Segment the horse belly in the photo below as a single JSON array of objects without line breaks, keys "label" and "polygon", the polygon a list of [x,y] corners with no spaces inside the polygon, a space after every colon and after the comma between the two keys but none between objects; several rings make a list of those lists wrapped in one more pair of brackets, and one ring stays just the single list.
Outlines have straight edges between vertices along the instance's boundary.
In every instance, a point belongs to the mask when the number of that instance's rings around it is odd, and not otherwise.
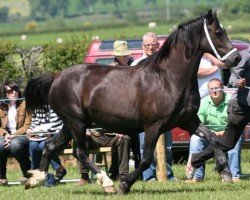
[{"label": "horse belly", "polygon": [[106,129],[113,132],[126,133],[135,132],[139,132],[142,130],[142,126],[139,119],[135,115],[133,116],[129,116],[125,113],[119,113],[119,115],[116,113],[95,111],[97,110],[89,111],[89,115],[91,119],[96,125]]}]

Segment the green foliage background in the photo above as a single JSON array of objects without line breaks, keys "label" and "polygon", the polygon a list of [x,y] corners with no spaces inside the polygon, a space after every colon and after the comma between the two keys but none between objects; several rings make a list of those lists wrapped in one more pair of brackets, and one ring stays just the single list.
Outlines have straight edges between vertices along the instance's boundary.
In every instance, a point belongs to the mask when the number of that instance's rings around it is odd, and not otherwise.
[{"label": "green foliage background", "polygon": [[[207,12],[209,8],[217,9],[220,22],[226,27],[229,37],[233,39],[250,40],[250,31],[249,15],[250,7],[248,0],[183,0],[169,1],[171,16],[168,20],[166,16],[166,0],[139,0],[135,1],[129,0],[97,0],[93,1],[85,0],[73,0],[69,1],[55,0],[51,1],[33,0],[12,0],[10,1],[0,1],[0,18],[5,20],[0,25],[0,79],[2,83],[6,78],[18,80],[23,86],[29,78],[45,71],[58,71],[74,64],[81,64],[88,45],[92,36],[98,35],[101,39],[140,38],[145,32],[152,31],[158,34],[168,34],[172,28],[182,22],[185,22]],[[30,48],[42,45],[43,51],[39,64],[30,71],[21,63],[21,58],[16,49],[21,49],[25,52],[29,52]],[[148,28],[148,22],[157,21],[157,26],[152,29]],[[19,11],[15,14],[8,14],[8,18],[6,18],[6,10],[13,11]],[[27,37],[26,41],[19,39],[24,33]],[[62,38],[63,43],[59,44],[55,42],[58,38]],[[30,9],[26,6],[30,4]]]}]

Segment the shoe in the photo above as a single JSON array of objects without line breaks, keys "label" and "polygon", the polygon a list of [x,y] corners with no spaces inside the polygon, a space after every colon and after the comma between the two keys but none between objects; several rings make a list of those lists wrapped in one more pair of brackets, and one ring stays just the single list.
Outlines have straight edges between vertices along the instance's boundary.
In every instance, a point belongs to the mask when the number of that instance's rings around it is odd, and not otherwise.
[{"label": "shoe", "polygon": [[0,179],[0,186],[7,186],[8,184],[8,180],[6,179]]},{"label": "shoe", "polygon": [[88,180],[81,178],[80,179],[75,185],[80,187],[81,186],[87,185],[92,183],[91,182],[88,178]]},{"label": "shoe", "polygon": [[23,177],[20,179],[20,184],[23,185],[25,185],[27,183],[28,179],[29,178]]},{"label": "shoe", "polygon": [[233,177],[232,180],[234,183],[238,183],[241,182],[240,178],[238,177]]},{"label": "shoe", "polygon": [[47,187],[51,187],[55,186],[58,182],[55,177],[54,174],[48,173],[46,177],[45,185],[43,186]]},{"label": "shoe", "polygon": [[195,184],[201,182],[203,180],[196,179],[192,179],[190,180],[186,180],[185,183],[190,184]]},{"label": "shoe", "polygon": [[186,172],[186,176],[188,180],[192,180],[195,172],[196,170],[196,168],[192,167],[193,166],[189,163],[188,163],[185,170]]},{"label": "shoe", "polygon": [[180,180],[176,177],[174,176],[170,178],[169,177],[168,181],[173,182],[178,182]]},{"label": "shoe", "polygon": [[156,178],[152,178],[148,180],[145,180],[150,183],[157,181],[156,180]]},{"label": "shoe", "polygon": [[57,182],[58,182],[63,179],[63,178],[67,173],[66,169],[64,167],[60,166],[56,171],[55,178]]}]

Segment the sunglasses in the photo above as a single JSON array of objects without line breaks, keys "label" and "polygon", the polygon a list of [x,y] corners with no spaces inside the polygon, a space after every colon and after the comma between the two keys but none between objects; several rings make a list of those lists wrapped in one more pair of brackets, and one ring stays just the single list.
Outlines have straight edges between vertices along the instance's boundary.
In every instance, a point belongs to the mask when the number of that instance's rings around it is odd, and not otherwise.
[{"label": "sunglasses", "polygon": [[[19,88],[17,86],[12,86],[12,87],[9,86],[9,88],[6,87],[5,88],[4,90],[5,90],[5,91],[7,94],[10,94],[13,93],[15,91],[15,92],[18,92],[19,91]],[[11,88],[9,89],[9,88]]]},{"label": "sunglasses", "polygon": [[209,88],[209,91],[210,93],[219,92],[223,90],[221,87],[211,87],[213,88]]},{"label": "sunglasses", "polygon": [[144,47],[149,48],[150,46],[154,48],[158,48],[159,44],[158,43],[154,43],[150,44],[151,43],[147,44],[144,44],[143,43]]}]

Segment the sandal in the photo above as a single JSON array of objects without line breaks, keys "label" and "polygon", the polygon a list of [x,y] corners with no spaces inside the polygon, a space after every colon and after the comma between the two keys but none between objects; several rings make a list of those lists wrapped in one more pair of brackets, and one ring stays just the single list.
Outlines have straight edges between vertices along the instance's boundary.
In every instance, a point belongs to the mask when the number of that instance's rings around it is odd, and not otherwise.
[{"label": "sandal", "polygon": [[64,167],[60,166],[56,171],[55,178],[57,182],[58,182],[63,179],[63,178],[67,173],[66,169]]}]

